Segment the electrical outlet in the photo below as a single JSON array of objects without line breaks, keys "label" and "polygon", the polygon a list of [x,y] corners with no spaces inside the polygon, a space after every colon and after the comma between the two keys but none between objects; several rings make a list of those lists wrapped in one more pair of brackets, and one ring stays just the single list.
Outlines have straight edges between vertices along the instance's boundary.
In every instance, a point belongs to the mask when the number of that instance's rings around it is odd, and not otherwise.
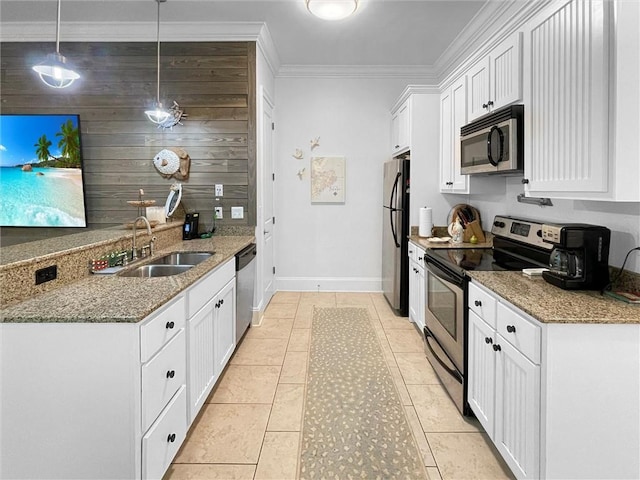
[{"label": "electrical outlet", "polygon": [[244,215],[243,207],[242,206],[239,206],[235,207],[231,207],[231,218],[234,219],[243,219]]},{"label": "electrical outlet", "polygon": [[223,217],[223,208],[221,207],[215,207],[214,212],[215,210],[215,218],[218,219],[222,219]]},{"label": "electrical outlet", "polygon": [[40,269],[35,272],[35,284],[37,285],[53,280],[57,278],[57,265],[54,265]]},{"label": "electrical outlet", "polygon": [[215,184],[215,196],[218,197],[222,197],[223,195],[223,185],[221,184]]}]

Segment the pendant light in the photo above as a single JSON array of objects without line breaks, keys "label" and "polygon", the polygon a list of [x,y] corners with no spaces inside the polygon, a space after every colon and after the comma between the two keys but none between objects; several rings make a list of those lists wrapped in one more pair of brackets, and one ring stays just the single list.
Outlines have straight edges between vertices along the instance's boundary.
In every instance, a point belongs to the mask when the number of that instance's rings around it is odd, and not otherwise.
[{"label": "pendant light", "polygon": [[309,11],[314,15],[325,20],[341,20],[351,15],[356,11],[358,4],[358,0],[305,0]]},{"label": "pendant light", "polygon": [[60,53],[59,49],[61,6],[61,0],[58,0],[57,7],[56,40],[56,52],[48,55],[45,61],[31,68],[38,73],[41,80],[50,87],[59,89],[68,87],[81,76],[67,63],[66,58]]},{"label": "pendant light", "polygon": [[160,100],[160,4],[165,2],[168,0],[156,0],[158,6],[157,9],[157,91],[155,108],[150,110],[146,110],[145,113],[149,120],[155,124],[161,124],[166,121],[171,115],[171,113],[164,109]]}]

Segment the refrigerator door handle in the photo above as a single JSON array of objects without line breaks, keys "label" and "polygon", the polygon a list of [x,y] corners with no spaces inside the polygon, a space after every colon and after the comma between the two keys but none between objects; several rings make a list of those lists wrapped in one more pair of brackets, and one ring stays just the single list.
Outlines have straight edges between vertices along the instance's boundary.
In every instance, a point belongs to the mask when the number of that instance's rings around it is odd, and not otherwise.
[{"label": "refrigerator door handle", "polygon": [[398,242],[396,225],[394,223],[394,213],[402,210],[395,208],[394,203],[394,198],[397,194],[398,184],[399,180],[401,177],[401,172],[398,172],[395,179],[393,188],[392,188],[389,205],[390,213],[390,219],[391,229],[395,244],[398,249],[401,245]]}]

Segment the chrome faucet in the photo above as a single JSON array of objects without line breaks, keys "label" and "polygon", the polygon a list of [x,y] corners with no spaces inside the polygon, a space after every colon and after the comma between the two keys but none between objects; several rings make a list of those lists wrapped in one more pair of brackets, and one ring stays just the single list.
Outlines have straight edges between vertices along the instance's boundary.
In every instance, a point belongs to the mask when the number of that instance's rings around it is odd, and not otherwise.
[{"label": "chrome faucet", "polygon": [[150,237],[152,235],[151,226],[146,216],[143,215],[136,218],[133,223],[133,231],[132,254],[132,261],[137,259],[136,235],[136,228],[138,220],[143,220],[146,224],[147,229],[147,233]]}]

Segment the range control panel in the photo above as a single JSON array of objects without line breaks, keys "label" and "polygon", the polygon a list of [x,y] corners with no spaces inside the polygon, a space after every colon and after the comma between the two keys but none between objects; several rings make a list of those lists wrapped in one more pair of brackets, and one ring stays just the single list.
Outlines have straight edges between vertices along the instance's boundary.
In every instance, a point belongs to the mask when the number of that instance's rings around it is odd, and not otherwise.
[{"label": "range control panel", "polygon": [[561,225],[554,225],[544,224],[542,227],[542,236],[543,240],[548,242],[555,243],[560,243],[562,227]]},{"label": "range control panel", "polygon": [[496,216],[491,229],[491,233],[496,236],[510,239],[522,242],[526,244],[551,250],[554,246],[544,241],[543,236],[543,224],[540,222],[512,217],[504,216]]}]

